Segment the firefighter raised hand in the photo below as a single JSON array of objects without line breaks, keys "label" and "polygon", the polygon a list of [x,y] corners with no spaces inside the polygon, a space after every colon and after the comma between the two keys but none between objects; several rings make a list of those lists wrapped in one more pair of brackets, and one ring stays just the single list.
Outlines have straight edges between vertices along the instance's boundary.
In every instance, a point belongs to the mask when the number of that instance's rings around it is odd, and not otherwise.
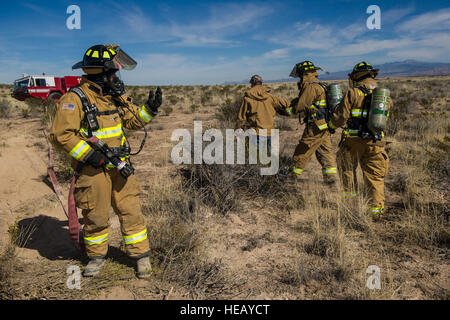
[{"label": "firefighter raised hand", "polygon": [[150,90],[148,99],[146,105],[147,108],[154,114],[155,114],[158,112],[158,108],[161,106],[162,102],[162,91],[160,87],[158,87],[156,91],[156,95],[152,90]]}]

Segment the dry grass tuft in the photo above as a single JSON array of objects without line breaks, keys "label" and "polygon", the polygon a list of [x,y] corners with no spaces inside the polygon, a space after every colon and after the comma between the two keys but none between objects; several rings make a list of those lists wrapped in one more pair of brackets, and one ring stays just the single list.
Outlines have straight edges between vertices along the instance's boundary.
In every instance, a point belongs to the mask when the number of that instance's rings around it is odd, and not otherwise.
[{"label": "dry grass tuft", "polygon": [[9,101],[5,99],[1,99],[3,100],[0,100],[0,118],[9,118],[11,115],[11,109],[12,107]]},{"label": "dry grass tuft", "polygon": [[15,274],[16,273],[22,270],[19,259],[18,260],[16,249],[18,247],[24,247],[31,236],[36,229],[36,224],[31,224],[24,229],[19,228],[18,220],[8,228],[9,242],[0,254],[0,299],[13,299],[16,295],[14,287],[11,284]]},{"label": "dry grass tuft", "polygon": [[202,208],[196,198],[196,194],[188,191],[191,187],[178,181],[169,184],[163,180],[155,179],[152,185],[146,188],[147,194],[144,200],[143,212],[149,222],[148,226],[150,237],[151,258],[157,267],[155,273],[164,282],[176,283],[188,290],[194,299],[208,299],[224,297],[234,292],[236,285],[231,277],[227,274],[223,265],[219,260],[210,261],[206,258],[203,232],[201,221]]}]

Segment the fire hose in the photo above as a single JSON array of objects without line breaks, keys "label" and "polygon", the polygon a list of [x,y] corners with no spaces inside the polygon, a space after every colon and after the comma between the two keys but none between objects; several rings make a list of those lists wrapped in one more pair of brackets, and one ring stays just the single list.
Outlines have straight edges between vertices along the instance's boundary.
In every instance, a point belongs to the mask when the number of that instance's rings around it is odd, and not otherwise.
[{"label": "fire hose", "polygon": [[48,143],[48,156],[49,160],[47,169],[48,175],[53,186],[56,195],[60,203],[63,208],[65,214],[68,219],[69,231],[69,238],[75,245],[78,249],[83,250],[82,233],[81,227],[78,220],[78,216],[74,196],[74,190],[77,177],[76,173],[77,169],[72,176],[68,199],[68,206],[65,205],[64,196],[60,185],[56,177],[54,169],[53,148],[48,138],[48,132],[44,129],[43,131]]}]

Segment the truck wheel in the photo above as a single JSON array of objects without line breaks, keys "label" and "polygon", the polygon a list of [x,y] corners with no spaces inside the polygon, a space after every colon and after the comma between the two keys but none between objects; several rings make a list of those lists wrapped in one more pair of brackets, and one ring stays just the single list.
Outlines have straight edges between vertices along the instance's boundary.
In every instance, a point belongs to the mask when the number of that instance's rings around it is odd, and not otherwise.
[{"label": "truck wheel", "polygon": [[57,102],[62,96],[62,94],[58,92],[52,92],[48,97],[48,99],[50,99],[54,101],[55,102]]}]

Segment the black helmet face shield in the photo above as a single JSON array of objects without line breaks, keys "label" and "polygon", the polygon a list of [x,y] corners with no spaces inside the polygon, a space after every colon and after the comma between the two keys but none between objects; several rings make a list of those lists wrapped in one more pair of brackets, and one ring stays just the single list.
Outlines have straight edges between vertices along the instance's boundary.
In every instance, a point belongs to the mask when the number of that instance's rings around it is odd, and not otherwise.
[{"label": "black helmet face shield", "polygon": [[297,66],[296,64],[289,75],[289,77],[297,78],[301,78],[300,77],[298,70],[298,63]]},{"label": "black helmet face shield", "polygon": [[297,86],[299,90],[301,89],[301,85],[303,81],[303,73],[302,75],[299,71],[299,64],[296,64],[293,68],[290,74],[289,73],[289,77],[298,78]]},{"label": "black helmet face shield", "polygon": [[116,54],[112,60],[108,61],[105,62],[105,67],[110,69],[125,70],[132,70],[136,67],[137,63],[134,59],[133,59],[124,51],[118,46],[106,46],[110,51],[116,52]]}]

